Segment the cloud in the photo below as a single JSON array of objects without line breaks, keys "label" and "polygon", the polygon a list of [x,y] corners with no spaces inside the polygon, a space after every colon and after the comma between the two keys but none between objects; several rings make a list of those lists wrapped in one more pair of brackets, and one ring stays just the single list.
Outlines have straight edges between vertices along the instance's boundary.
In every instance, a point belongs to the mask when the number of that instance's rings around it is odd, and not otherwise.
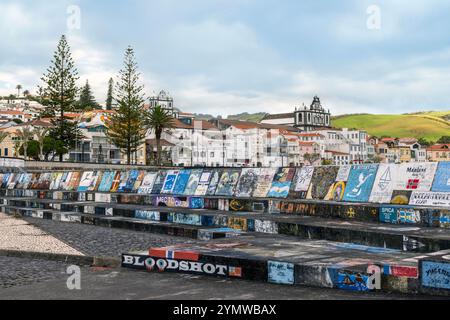
[{"label": "cloud", "polygon": [[[137,1],[113,4],[109,1],[74,1],[81,7],[81,30],[67,30],[67,8],[73,1],[52,2],[20,0],[15,2],[4,0],[0,3],[2,40],[0,44],[0,94],[11,94],[18,83],[31,90],[39,83],[39,78],[48,66],[61,34],[67,35],[80,76],[80,87],[88,78],[99,103],[104,103],[109,77],[115,77],[122,66],[123,52],[129,44],[133,45],[147,96],[164,88],[174,96],[176,106],[186,111],[226,115],[243,112],[287,112],[304,103],[309,105],[314,95],[320,95],[324,106],[336,114],[352,112],[399,113],[425,109],[444,109],[449,107],[450,48],[443,41],[450,24],[446,16],[450,3],[438,0],[426,1],[348,1],[344,3],[329,2],[269,1],[213,1],[197,0],[187,3],[176,1]],[[382,21],[381,30],[367,30],[367,7],[373,4],[380,5]]]}]

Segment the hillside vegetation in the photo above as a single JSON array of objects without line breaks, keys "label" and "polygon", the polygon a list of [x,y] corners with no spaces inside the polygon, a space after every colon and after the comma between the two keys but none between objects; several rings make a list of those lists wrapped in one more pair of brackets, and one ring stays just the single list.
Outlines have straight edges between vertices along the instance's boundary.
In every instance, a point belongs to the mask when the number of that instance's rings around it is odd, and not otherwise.
[{"label": "hillside vegetation", "polygon": [[340,128],[356,128],[366,130],[370,135],[374,135],[379,137],[383,136],[398,137],[407,137],[424,138],[430,141],[437,141],[441,136],[450,135],[450,122],[445,119],[450,115],[450,112],[427,112],[423,113],[396,115],[376,115],[366,114],[344,115],[333,118],[332,123],[333,127]]}]

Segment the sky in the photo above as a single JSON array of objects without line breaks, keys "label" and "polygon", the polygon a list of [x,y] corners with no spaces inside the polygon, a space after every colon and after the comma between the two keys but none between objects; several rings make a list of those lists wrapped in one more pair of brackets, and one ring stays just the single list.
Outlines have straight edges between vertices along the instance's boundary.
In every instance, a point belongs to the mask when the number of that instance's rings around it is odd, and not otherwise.
[{"label": "sky", "polygon": [[324,107],[336,115],[350,113],[402,113],[427,110],[450,110],[450,18],[450,0],[387,0],[302,1],[298,0],[160,0],[135,1],[85,0],[0,0],[0,96],[16,93],[15,86],[20,83],[25,89],[35,92],[41,77],[49,65],[61,34],[67,35],[80,77],[79,86],[89,80],[98,102],[105,103],[108,78],[116,78],[122,64],[124,51],[129,45],[134,48],[146,94],[151,96],[163,89],[173,96],[175,106],[185,112],[206,113],[223,116],[244,112],[262,112],[275,113],[290,112],[303,104],[310,105],[314,94],[319,96]]}]

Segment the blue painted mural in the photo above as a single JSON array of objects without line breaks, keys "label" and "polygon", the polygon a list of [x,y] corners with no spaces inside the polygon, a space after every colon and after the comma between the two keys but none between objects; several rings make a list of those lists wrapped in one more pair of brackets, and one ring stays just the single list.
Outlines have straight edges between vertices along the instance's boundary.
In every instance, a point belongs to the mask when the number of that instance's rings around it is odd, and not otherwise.
[{"label": "blue painted mural", "polygon": [[450,162],[440,162],[437,169],[434,180],[432,188],[433,193],[434,192],[450,192]]},{"label": "blue painted mural", "polygon": [[173,187],[172,193],[176,195],[182,195],[184,192],[188,182],[191,174],[191,170],[190,169],[186,169],[180,171],[177,177],[174,188]]},{"label": "blue painted mural", "polygon": [[159,221],[160,221],[160,213],[158,212],[148,211],[136,210],[135,213],[135,218],[144,220]]},{"label": "blue painted mural", "polygon": [[395,224],[399,223],[398,222],[398,218],[397,211],[395,207],[380,207],[379,216],[380,223],[381,222]]},{"label": "blue painted mural", "polygon": [[369,165],[354,165],[351,170],[345,191],[343,201],[352,202],[368,202],[378,169],[378,165],[367,164]]},{"label": "blue painted mural", "polygon": [[422,267],[421,271],[422,281],[422,286],[440,289],[450,289],[450,260],[448,263],[443,261],[444,262],[430,261],[422,261]]}]

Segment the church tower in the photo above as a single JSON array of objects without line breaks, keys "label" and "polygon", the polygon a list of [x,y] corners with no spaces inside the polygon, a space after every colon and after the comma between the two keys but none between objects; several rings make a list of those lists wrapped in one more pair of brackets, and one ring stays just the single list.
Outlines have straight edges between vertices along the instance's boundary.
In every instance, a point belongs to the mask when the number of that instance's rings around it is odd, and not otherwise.
[{"label": "church tower", "polygon": [[316,129],[325,127],[330,129],[331,125],[331,115],[329,110],[326,110],[322,107],[321,102],[318,96],[315,96],[309,108],[304,105],[303,104],[303,108],[299,108],[294,112],[295,126],[296,127],[304,131],[312,131]]}]

